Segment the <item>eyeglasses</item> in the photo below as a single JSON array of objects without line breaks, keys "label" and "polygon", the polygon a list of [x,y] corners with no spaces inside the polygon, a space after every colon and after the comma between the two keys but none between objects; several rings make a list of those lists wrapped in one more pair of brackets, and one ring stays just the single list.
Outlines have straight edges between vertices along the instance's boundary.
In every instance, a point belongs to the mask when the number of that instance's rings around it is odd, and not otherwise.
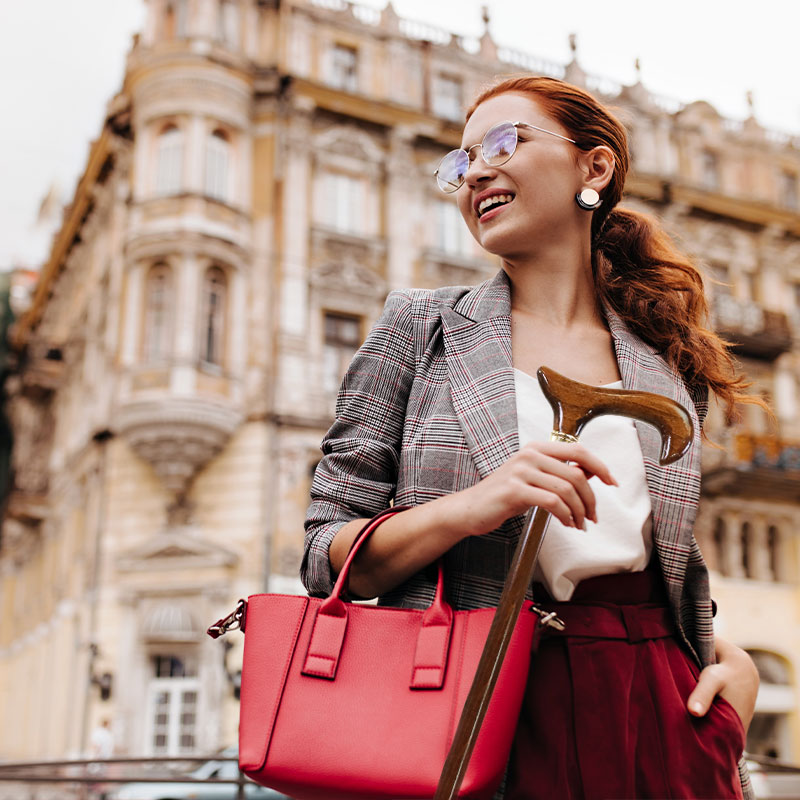
[{"label": "eyeglasses", "polygon": [[483,160],[489,166],[497,167],[507,162],[513,155],[519,141],[517,128],[521,127],[533,129],[559,138],[576,145],[575,140],[527,123],[504,121],[489,129],[480,144],[476,144],[466,150],[462,149],[453,150],[443,157],[434,173],[439,188],[446,193],[453,193],[463,185],[470,162],[470,153],[476,147],[480,147]]}]

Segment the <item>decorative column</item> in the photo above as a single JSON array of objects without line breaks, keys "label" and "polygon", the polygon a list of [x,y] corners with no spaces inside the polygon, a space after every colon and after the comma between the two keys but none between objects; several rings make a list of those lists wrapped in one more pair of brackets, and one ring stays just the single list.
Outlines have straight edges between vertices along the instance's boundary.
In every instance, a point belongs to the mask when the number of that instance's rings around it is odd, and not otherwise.
[{"label": "decorative column", "polygon": [[124,282],[124,295],[123,299],[124,311],[121,353],[122,366],[127,367],[136,363],[140,337],[140,328],[139,323],[142,318],[143,286],[144,277],[142,265],[138,264],[128,270]]},{"label": "decorative column", "polygon": [[725,524],[723,555],[723,571],[726,576],[733,578],[746,578],[743,561],[743,552],[741,540],[741,521],[739,513],[734,511],[727,511],[720,514]]},{"label": "decorative column", "polygon": [[748,559],[751,569],[751,577],[757,580],[768,581],[773,579],[768,540],[768,522],[766,518],[760,516],[751,520],[751,536],[748,544],[749,550]]},{"label": "decorative column", "polygon": [[409,165],[415,163],[412,142],[414,131],[397,126],[391,132],[389,157],[387,161],[386,192],[387,279],[391,289],[417,284],[411,271],[421,244],[413,233],[420,221],[412,215],[427,206],[427,194],[419,191],[419,179]]}]

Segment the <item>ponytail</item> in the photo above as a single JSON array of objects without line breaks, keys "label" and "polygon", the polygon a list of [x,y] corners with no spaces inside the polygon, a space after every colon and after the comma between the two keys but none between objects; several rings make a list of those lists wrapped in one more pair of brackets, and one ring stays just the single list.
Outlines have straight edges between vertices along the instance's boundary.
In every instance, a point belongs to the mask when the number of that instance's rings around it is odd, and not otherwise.
[{"label": "ponytail", "polygon": [[770,411],[762,400],[745,392],[751,385],[737,369],[726,342],[708,327],[709,309],[700,272],[688,258],[678,250],[656,220],[649,215],[616,207],[606,217],[595,239],[593,265],[595,283],[600,299],[618,314],[631,331],[650,344],[679,372],[689,386],[706,385],[724,405],[725,420],[728,425],[737,420],[736,406],[740,403],[754,403]]}]

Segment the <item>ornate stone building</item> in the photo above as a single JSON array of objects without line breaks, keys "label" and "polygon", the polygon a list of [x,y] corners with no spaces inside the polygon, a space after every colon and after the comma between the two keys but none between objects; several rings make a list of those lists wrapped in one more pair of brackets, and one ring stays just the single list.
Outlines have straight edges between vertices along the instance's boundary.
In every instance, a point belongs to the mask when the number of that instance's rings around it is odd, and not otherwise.
[{"label": "ornate stone building", "polygon": [[452,199],[438,193],[431,175],[440,156],[458,142],[464,105],[494,75],[526,71],[568,78],[616,106],[632,133],[634,164],[626,204],[659,215],[707,272],[718,325],[733,342],[756,388],[775,403],[776,429],[755,411],[730,431],[712,410],[709,433],[727,449],[706,451],[706,489],[697,534],[710,562],[722,633],[755,653],[766,678],[750,748],[800,762],[797,669],[800,664],[800,596],[797,583],[800,486],[797,325],[800,320],[800,141],[764,130],[752,116],[742,124],[724,119],[705,101],[684,106],[655,97],[641,84],[622,86],[586,74],[575,60],[563,67],[497,46],[487,32],[475,41],[398,18],[390,5],[381,12],[337,0],[149,0],[146,27],[133,43],[123,85],[113,100],[28,309],[11,332],[20,365],[6,383],[14,440],[14,484],[5,509],[0,547],[0,705],[4,709],[0,758],[49,757],[85,751],[89,732],[103,717],[111,718],[118,752],[164,754],[206,751],[235,741],[241,636],[224,645],[204,637],[204,628],[250,592],[300,590],[297,574],[309,484],[341,374],[392,287],[477,283],[497,269],[470,240]]}]

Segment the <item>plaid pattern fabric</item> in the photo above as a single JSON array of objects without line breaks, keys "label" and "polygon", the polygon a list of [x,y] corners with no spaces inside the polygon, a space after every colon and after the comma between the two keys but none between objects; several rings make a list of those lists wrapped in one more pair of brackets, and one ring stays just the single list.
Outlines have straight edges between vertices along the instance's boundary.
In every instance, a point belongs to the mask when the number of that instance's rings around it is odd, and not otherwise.
[{"label": "plaid pattern fabric", "polygon": [[[336,420],[321,444],[324,456],[315,473],[307,519],[302,578],[311,595],[326,595],[333,589],[328,554],[331,539],[346,521],[373,515],[393,502],[413,506],[469,487],[501,465],[519,448],[511,351],[510,285],[503,270],[480,286],[391,292],[383,313],[349,367],[337,401]],[[687,455],[673,465],[659,466],[660,436],[649,424],[637,423],[652,506],[654,542],[671,602],[682,635],[701,664],[713,663],[712,616],[706,569],[692,533],[700,490],[700,426],[708,405],[704,388],[688,388],[678,374],[647,344],[631,333],[613,312],[606,311],[624,387],[660,393],[676,400],[689,410],[695,424],[695,441]],[[492,533],[462,541],[445,556],[449,598],[457,608],[473,608],[497,603],[523,518],[516,516]],[[423,571],[381,599],[384,604],[424,607],[433,597],[434,579]]]},{"label": "plaid pattern fabric", "polygon": [[[335,421],[321,443],[324,456],[315,473],[308,512],[301,577],[310,595],[327,596],[333,588],[328,549],[338,529],[351,519],[371,517],[392,502],[414,506],[471,486],[505,462],[519,447],[511,347],[510,285],[503,270],[480,286],[391,292],[381,316],[351,363],[338,396]],[[652,347],[633,334],[613,312],[605,310],[624,387],[667,395],[688,409],[695,425],[694,443],[687,454],[673,465],[659,466],[660,434],[648,424],[636,422],[652,506],[654,545],[681,636],[702,667],[714,662],[712,615],[707,570],[692,532],[700,493],[700,429],[707,410],[707,387],[689,387]],[[461,609],[497,605],[524,518],[511,518],[495,531],[460,542],[444,556],[448,597],[454,606]],[[423,608],[432,602],[436,577],[433,570],[424,570],[380,599],[381,604]],[[743,759],[739,767],[746,800],[754,797]]]}]

